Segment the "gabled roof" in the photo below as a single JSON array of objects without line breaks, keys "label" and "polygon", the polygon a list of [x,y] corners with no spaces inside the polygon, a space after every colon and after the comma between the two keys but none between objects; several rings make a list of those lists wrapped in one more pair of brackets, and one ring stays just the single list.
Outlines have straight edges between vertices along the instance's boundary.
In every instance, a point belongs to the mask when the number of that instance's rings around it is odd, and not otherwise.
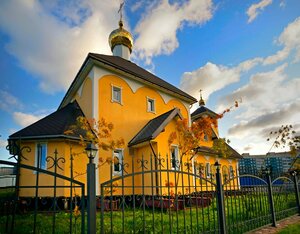
[{"label": "gabled roof", "polygon": [[89,53],[78,73],[72,83],[70,87],[62,101],[59,108],[61,108],[64,104],[68,102],[67,98],[74,90],[75,85],[79,80],[79,78],[83,70],[87,69],[89,62],[101,64],[109,68],[120,72],[124,72],[132,76],[136,79],[144,83],[148,83],[149,85],[153,85],[159,88],[167,91],[183,98],[191,104],[195,103],[197,100],[193,97],[181,90],[146,70],[140,67],[134,63],[118,56],[113,56],[93,53]]},{"label": "gabled roof", "polygon": [[76,101],[72,102],[74,103],[70,103],[61,109],[60,109],[38,121],[13,134],[9,136],[9,140],[18,139],[25,139],[56,138],[62,137],[67,138],[79,139],[79,136],[75,134],[65,135],[65,131],[69,129],[71,125],[75,125],[77,117],[84,115],[80,107]]},{"label": "gabled roof", "polygon": [[243,157],[234,149],[228,144],[226,142],[226,145],[231,152],[231,156],[230,154],[229,158],[238,158],[239,159]]},{"label": "gabled roof", "polygon": [[174,117],[178,116],[182,118],[179,108],[175,108],[171,110],[149,121],[137,134],[128,144],[129,147],[148,141],[149,141],[157,137],[163,130],[166,126]]},{"label": "gabled roof", "polygon": [[199,108],[194,111],[191,115],[192,120],[193,120],[198,117],[204,114],[210,115],[210,116],[214,117],[218,116],[218,114],[212,111],[204,106],[200,106]]},{"label": "gabled roof", "polygon": [[[199,146],[199,147],[195,149],[197,153],[198,153],[210,156],[217,156],[218,154],[213,148],[204,146]],[[230,159],[238,159],[242,158],[242,156],[228,144],[226,142],[226,146],[227,148],[231,153],[232,154],[226,156]]]}]

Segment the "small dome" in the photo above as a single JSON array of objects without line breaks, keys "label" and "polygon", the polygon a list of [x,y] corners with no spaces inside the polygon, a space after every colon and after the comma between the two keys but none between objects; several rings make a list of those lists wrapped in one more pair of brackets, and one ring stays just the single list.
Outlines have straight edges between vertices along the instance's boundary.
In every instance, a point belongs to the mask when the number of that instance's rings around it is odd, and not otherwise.
[{"label": "small dome", "polygon": [[109,44],[111,48],[112,52],[116,45],[121,45],[121,44],[129,48],[131,54],[132,51],[133,41],[132,35],[129,32],[123,28],[123,23],[121,19],[119,22],[119,28],[111,32],[111,33],[109,36]]},{"label": "small dome", "polygon": [[202,95],[199,101],[199,106],[205,106],[205,102],[202,97]]}]

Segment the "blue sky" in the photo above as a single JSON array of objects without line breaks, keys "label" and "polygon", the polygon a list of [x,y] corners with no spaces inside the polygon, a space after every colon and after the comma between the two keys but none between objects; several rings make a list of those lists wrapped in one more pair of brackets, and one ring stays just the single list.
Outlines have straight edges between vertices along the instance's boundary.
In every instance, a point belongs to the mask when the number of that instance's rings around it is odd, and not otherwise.
[{"label": "blue sky", "polygon": [[[241,106],[233,112],[227,114],[220,121],[220,136],[229,138],[233,147],[241,153],[248,152],[255,154],[266,153],[271,146],[265,141],[270,130],[277,129],[283,124],[293,124],[299,133],[300,127],[300,65],[300,0],[225,0],[221,1],[201,0],[154,0],[148,1],[126,0],[124,16],[125,27],[134,35],[133,61],[171,83],[198,98],[202,88],[207,107],[219,113],[225,108],[231,106],[235,100],[242,99]],[[0,4],[0,67],[1,71],[0,102],[0,159],[8,159],[8,154],[4,148],[9,135],[48,114],[56,110],[66,91],[84,60],[88,52],[111,54],[108,42],[108,34],[117,27],[119,16],[117,12],[121,0],[80,0],[66,1],[2,0]]]}]

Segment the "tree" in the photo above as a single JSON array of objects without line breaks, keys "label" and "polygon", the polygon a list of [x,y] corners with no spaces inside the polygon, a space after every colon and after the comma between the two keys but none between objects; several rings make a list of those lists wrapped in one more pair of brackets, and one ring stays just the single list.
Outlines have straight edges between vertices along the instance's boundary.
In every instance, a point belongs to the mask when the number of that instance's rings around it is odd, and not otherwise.
[{"label": "tree", "polygon": [[[180,161],[184,156],[189,155],[192,157],[195,155],[197,148],[201,146],[201,142],[203,142],[205,137],[212,139],[214,133],[214,129],[217,124],[217,120],[223,118],[225,114],[238,107],[242,100],[238,100],[240,101],[235,101],[234,105],[226,109],[220,114],[218,114],[215,118],[209,117],[211,116],[202,117],[193,122],[189,127],[187,119],[177,119],[176,124],[176,130],[169,135],[168,142],[169,148],[176,138],[178,141],[179,148],[180,154]],[[226,143],[230,142],[224,138],[220,138],[213,141],[213,149],[217,155],[224,157],[228,156],[229,150]]]},{"label": "tree", "polygon": [[[84,150],[88,143],[94,143],[98,148],[106,151],[121,147],[124,145],[124,140],[121,138],[115,140],[112,138],[113,124],[108,122],[102,117],[98,122],[94,119],[90,119],[81,116],[76,119],[76,123],[73,125],[71,125],[69,129],[65,131],[65,134],[70,135],[74,135],[79,136],[81,144]],[[71,178],[74,179],[87,173],[87,171],[81,172],[73,171],[73,163],[74,157],[78,157],[82,154],[85,154],[85,150],[76,153],[72,152],[71,146],[70,145],[71,174]],[[99,157],[96,167],[97,169],[107,163],[109,164],[113,163],[113,158],[109,157],[104,160],[102,157]],[[78,208],[76,198],[76,192],[74,187],[74,191],[75,203],[76,205],[74,211],[78,213]]]},{"label": "tree", "polygon": [[[292,157],[296,157],[298,153],[300,150],[300,135],[297,135],[297,134],[292,125],[282,125],[278,130],[270,132],[267,141],[272,141],[273,139],[273,142],[268,152],[269,153],[274,147],[277,148],[288,148],[290,153]],[[291,166],[291,168],[295,169],[300,170],[300,164],[296,158]]]},{"label": "tree", "polygon": [[91,142],[95,144],[98,148],[106,151],[112,149],[114,149],[123,145],[124,145],[124,139],[121,138],[116,140],[112,140],[112,132],[114,127],[113,124],[108,122],[103,118],[97,121],[94,119],[89,119],[81,116],[76,119],[76,123],[69,128],[65,133],[71,135],[77,134],[80,138],[80,144],[86,147],[87,144]]},{"label": "tree", "polygon": [[[203,142],[205,137],[212,140],[214,132],[214,129],[217,125],[217,120],[223,118],[225,114],[238,107],[242,100],[238,100],[240,101],[235,101],[234,105],[226,109],[220,114],[213,118],[209,116],[199,118],[195,121],[189,126],[187,119],[182,119],[178,118],[176,121],[176,131],[172,132],[169,136],[168,140],[168,144],[171,152],[171,145],[177,138],[179,153],[179,162],[181,162],[185,156],[189,156],[189,162],[197,153],[197,149],[201,146]],[[227,145],[229,141],[223,138],[213,140],[212,148],[217,156],[226,157],[228,156],[230,150]],[[203,165],[198,165],[200,173],[203,171]],[[189,170],[191,169],[191,163],[187,162]],[[176,180],[177,182],[175,186],[178,186],[178,177]]]},{"label": "tree", "polygon": [[271,131],[269,134],[269,138],[266,140],[269,141],[273,139],[273,145],[272,143],[271,147],[268,152],[270,152],[271,151],[273,147],[278,148],[284,148],[289,147],[290,153],[294,156],[296,156],[297,151],[300,150],[300,135],[297,135],[295,130],[294,130],[292,125],[283,125],[276,131]]}]

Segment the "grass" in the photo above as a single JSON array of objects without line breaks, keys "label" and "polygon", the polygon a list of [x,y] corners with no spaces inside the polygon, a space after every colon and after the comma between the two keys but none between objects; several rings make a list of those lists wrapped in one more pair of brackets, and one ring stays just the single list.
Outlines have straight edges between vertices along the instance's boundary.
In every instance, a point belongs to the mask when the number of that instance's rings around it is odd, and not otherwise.
[{"label": "grass", "polygon": [[14,196],[15,192],[15,189],[13,188],[0,188],[0,199],[7,198]]},{"label": "grass", "polygon": [[[150,209],[143,210],[138,207],[134,210],[129,207],[125,207],[124,212],[121,211],[105,212],[103,217],[105,233],[110,231],[112,227],[114,233],[122,233],[124,228],[124,233],[130,233],[135,229],[136,233],[140,233],[145,229],[145,233],[180,233],[184,232],[189,233],[217,232],[218,226],[216,199],[213,199],[211,206],[204,208],[188,207],[184,210],[178,211],[170,211],[166,210],[162,212],[159,208],[153,211]],[[242,233],[270,223],[271,219],[269,212],[269,205],[267,195],[264,193],[252,195],[247,193],[247,196],[225,197],[225,211],[228,233]],[[276,213],[276,217],[280,219],[296,213],[296,206],[294,194],[275,194],[274,201]],[[15,216],[14,233],[32,233],[34,216],[31,212],[26,214],[19,214]],[[41,234],[52,233],[53,214],[49,213],[41,213],[36,215],[36,232]],[[62,212],[56,213],[56,218],[55,233],[69,233],[70,221],[70,213]],[[0,217],[0,234],[4,230],[7,222],[11,224],[12,216]],[[73,216],[72,227],[74,233],[80,233],[81,225],[81,216],[75,221]],[[98,211],[96,220],[98,233],[100,233],[100,225],[101,215]]]},{"label": "grass", "polygon": [[295,223],[297,224],[293,224],[289,225],[285,228],[279,231],[278,234],[293,234],[300,233],[300,223]]}]

